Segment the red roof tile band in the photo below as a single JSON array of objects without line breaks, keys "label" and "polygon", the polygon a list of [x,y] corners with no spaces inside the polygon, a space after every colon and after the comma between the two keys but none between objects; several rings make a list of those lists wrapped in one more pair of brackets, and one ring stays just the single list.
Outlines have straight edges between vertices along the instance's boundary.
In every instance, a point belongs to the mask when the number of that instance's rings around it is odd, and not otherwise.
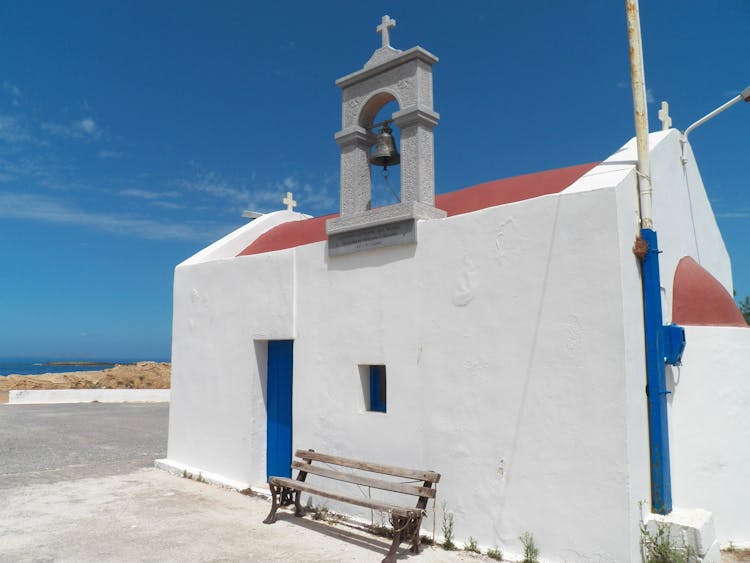
[{"label": "red roof tile band", "polygon": [[[492,181],[437,196],[435,206],[446,211],[449,217],[500,205],[521,201],[549,194],[559,193],[596,166],[598,162],[580,165]],[[271,229],[260,236],[241,252],[237,256],[252,255],[296,247],[326,240],[326,221],[339,215],[334,214],[297,221],[286,222]]]}]

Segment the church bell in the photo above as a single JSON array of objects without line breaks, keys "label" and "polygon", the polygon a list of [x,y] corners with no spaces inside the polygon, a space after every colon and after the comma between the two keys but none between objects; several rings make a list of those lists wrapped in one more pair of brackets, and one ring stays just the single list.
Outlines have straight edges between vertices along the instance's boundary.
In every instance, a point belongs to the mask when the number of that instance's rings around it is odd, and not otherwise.
[{"label": "church bell", "polygon": [[395,141],[392,135],[392,130],[387,123],[382,126],[377,138],[371,155],[369,160],[370,164],[377,166],[381,166],[385,169],[389,166],[398,165],[400,162],[400,155],[396,147]]}]

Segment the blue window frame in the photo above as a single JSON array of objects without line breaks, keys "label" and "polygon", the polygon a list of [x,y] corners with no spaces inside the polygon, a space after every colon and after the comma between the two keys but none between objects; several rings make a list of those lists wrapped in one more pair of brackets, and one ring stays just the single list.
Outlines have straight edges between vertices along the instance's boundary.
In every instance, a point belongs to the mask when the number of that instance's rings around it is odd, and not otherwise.
[{"label": "blue window frame", "polygon": [[370,365],[370,401],[369,410],[372,411],[385,413],[387,404],[386,397],[386,367],[383,365]]}]

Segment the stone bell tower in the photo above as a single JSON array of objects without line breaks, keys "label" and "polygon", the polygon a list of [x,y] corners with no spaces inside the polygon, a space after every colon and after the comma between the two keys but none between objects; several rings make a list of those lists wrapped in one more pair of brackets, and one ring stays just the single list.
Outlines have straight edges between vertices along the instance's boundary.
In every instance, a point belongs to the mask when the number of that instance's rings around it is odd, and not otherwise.
[{"label": "stone bell tower", "polygon": [[[433,109],[432,66],[438,58],[418,46],[403,52],[390,46],[389,31],[397,22],[386,15],[376,29],[382,36],[382,47],[376,50],[363,68],[336,81],[342,92],[342,129],[334,135],[341,151],[340,217],[327,221],[328,255],[344,254],[377,247],[416,243],[416,220],[446,217],[445,211],[435,208],[433,129],[439,121],[439,115]],[[375,117],[383,106],[395,100],[400,108],[390,118],[400,130],[401,154],[401,170],[400,203],[370,210],[371,193],[370,150],[376,138],[372,131]]]}]

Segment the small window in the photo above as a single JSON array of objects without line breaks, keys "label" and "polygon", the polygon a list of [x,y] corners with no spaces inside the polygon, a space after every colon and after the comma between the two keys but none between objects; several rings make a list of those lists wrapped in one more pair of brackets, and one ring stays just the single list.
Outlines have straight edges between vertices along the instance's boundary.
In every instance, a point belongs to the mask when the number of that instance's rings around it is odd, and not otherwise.
[{"label": "small window", "polygon": [[378,412],[386,412],[386,365],[371,365],[369,368],[369,403],[368,410]]}]

